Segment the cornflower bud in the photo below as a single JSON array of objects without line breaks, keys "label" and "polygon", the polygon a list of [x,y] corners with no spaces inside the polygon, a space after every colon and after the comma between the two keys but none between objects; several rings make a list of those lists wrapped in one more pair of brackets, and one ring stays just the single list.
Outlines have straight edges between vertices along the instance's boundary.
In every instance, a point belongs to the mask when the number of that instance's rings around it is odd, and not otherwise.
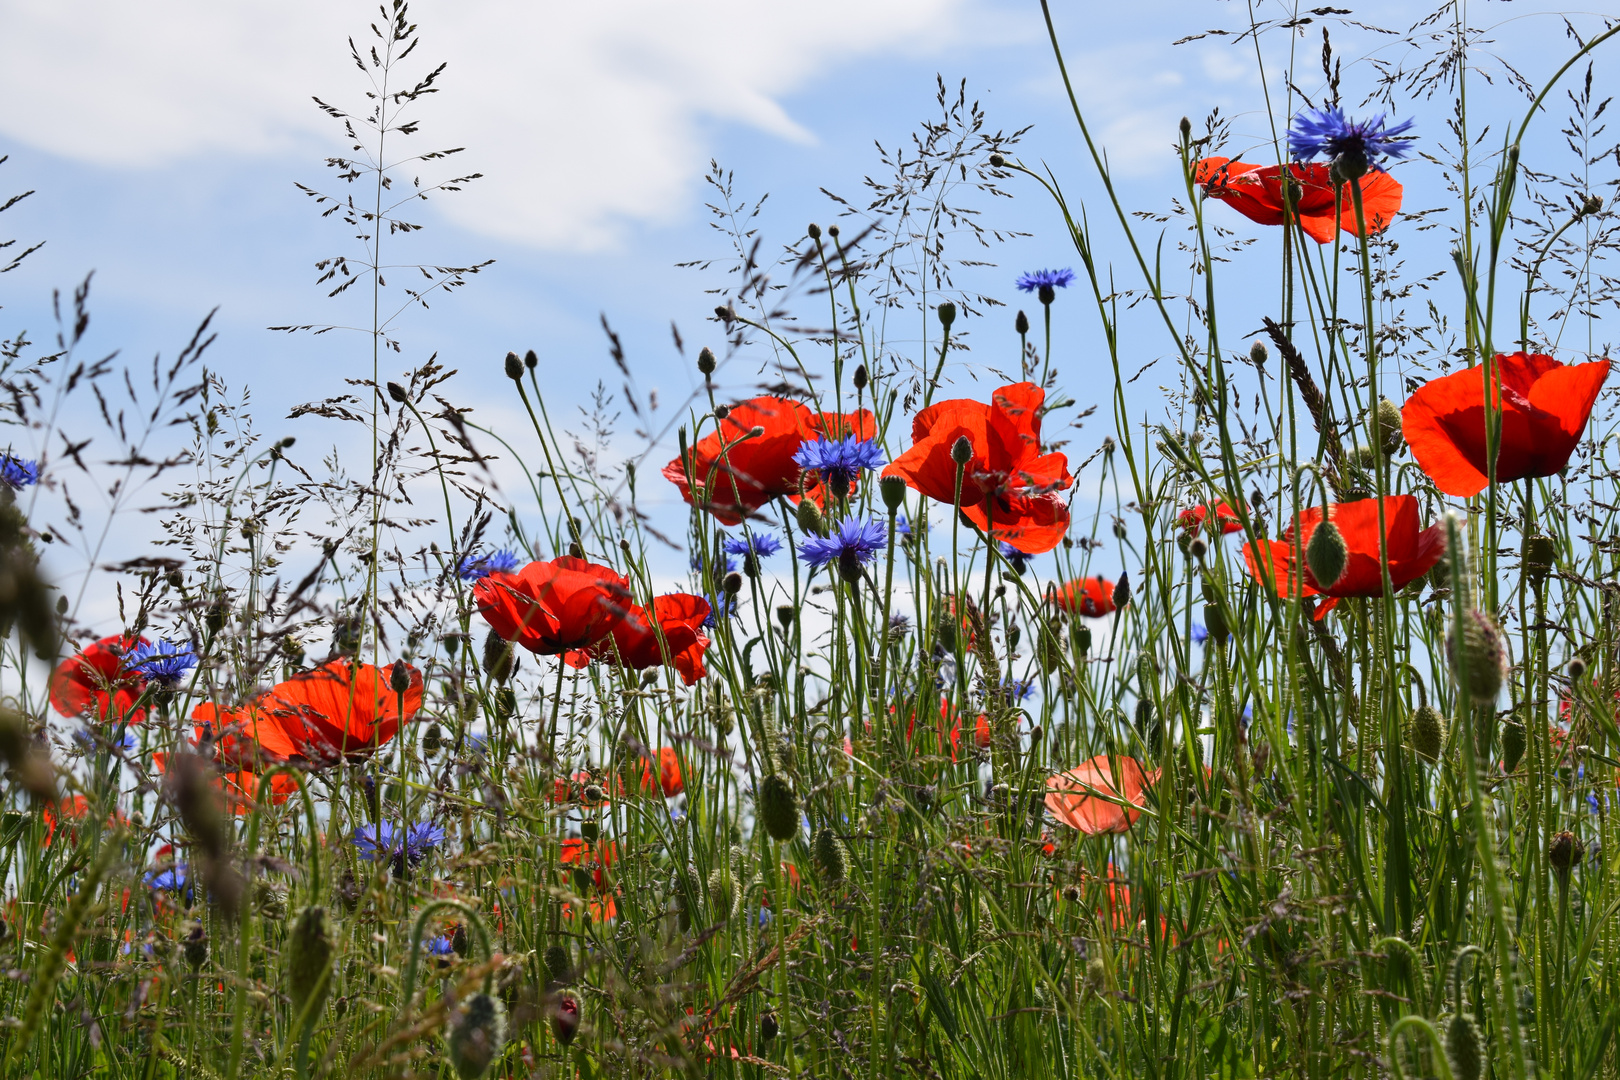
[{"label": "cornflower bud", "polygon": [[[506,1012],[504,1004],[498,999],[481,992],[469,996],[457,1012],[447,1041],[448,1057],[461,1080],[476,1080],[484,1075],[504,1047],[506,1031]],[[577,1005],[575,1011],[577,1025]]]},{"label": "cornflower bud", "polygon": [[757,801],[760,820],[769,836],[779,842],[786,842],[797,836],[800,828],[800,813],[797,799],[787,780],[779,774],[773,773],[762,778]]},{"label": "cornflower bud", "polygon": [[390,380],[386,385],[387,392],[392,399],[397,402],[402,404],[408,402],[408,395],[405,389],[398,383]]},{"label": "cornflower bud", "polygon": [[1184,141],[1190,138],[1191,132],[1191,123],[1189,117],[1183,116],[1179,122],[1178,127],[1181,137]]},{"label": "cornflower bud", "polygon": [[1584,843],[1570,831],[1561,831],[1550,839],[1548,851],[1548,863],[1561,877],[1566,879],[1571,869],[1580,864],[1584,855]]},{"label": "cornflower bud", "polygon": [[940,323],[947,331],[951,327],[956,317],[957,312],[955,304],[950,301],[944,301],[938,305],[936,312]]},{"label": "cornflower bud", "polygon": [[330,977],[334,946],[329,920],[323,907],[311,905],[303,909],[297,916],[285,946],[285,957],[289,996],[293,1015],[296,1019],[308,1010],[311,1024],[318,1016],[330,989]]},{"label": "cornflower bud", "polygon": [[776,610],[777,620],[784,630],[790,629],[792,626],[797,613],[796,608],[792,605],[783,604],[778,606]]},{"label": "cornflower bud", "polygon": [[1501,687],[1506,659],[1501,633],[1490,616],[1472,609],[1460,615],[1463,656],[1457,656],[1453,636],[1447,636],[1447,650],[1454,676],[1461,684],[1465,680],[1471,696],[1477,704],[1489,705],[1495,702]]},{"label": "cornflower bud", "polygon": [[1252,343],[1249,353],[1251,363],[1258,368],[1263,368],[1268,359],[1268,351],[1266,345],[1258,340]]},{"label": "cornflower bud", "polygon": [[532,348],[527,350],[524,356],[524,363],[526,368],[532,371],[537,368],[538,362],[538,357],[536,351]]},{"label": "cornflower bud", "polygon": [[821,229],[818,224],[812,222],[807,227],[807,233],[810,238],[814,240],[819,240],[822,234]]},{"label": "cornflower bud", "polygon": [[1413,711],[1406,726],[1406,741],[1408,746],[1423,759],[1431,763],[1437,761],[1442,751],[1447,724],[1445,719],[1435,707],[1424,704]]},{"label": "cornflower bud", "polygon": [[742,576],[736,572],[729,572],[723,580],[723,589],[726,595],[730,596],[734,596],[741,592],[742,584]]},{"label": "cornflower bud", "polygon": [[970,462],[973,456],[973,445],[966,435],[958,437],[953,444],[951,450],[951,460],[959,466],[964,466]]},{"label": "cornflower bud", "polygon": [[520,380],[525,372],[522,361],[515,351],[510,351],[505,355],[504,368],[506,376],[515,381]]},{"label": "cornflower bud", "polygon": [[713,373],[716,368],[716,356],[709,347],[705,346],[701,349],[697,359],[697,365],[699,372],[707,377]]},{"label": "cornflower bud", "polygon": [[1122,572],[1120,577],[1114,588],[1112,595],[1112,600],[1116,610],[1122,609],[1129,604],[1131,597],[1131,587],[1129,581],[1128,573]]},{"label": "cornflower bud", "polygon": [[840,229],[838,225],[834,224],[829,226],[827,232],[829,236],[835,239],[840,235]]},{"label": "cornflower bud", "polygon": [[998,153],[992,153],[988,159],[991,167],[999,169],[1005,166],[1005,160],[1004,156]]},{"label": "cornflower bud", "polygon": [[1584,674],[1587,668],[1586,662],[1579,655],[1570,659],[1565,670],[1571,680],[1579,680]]},{"label": "cornflower bud", "polygon": [[1083,658],[1088,655],[1092,642],[1092,633],[1089,627],[1082,625],[1075,630],[1075,642],[1078,653]]},{"label": "cornflower bud", "polygon": [[1314,529],[1306,550],[1306,564],[1319,589],[1330,589],[1340,581],[1345,571],[1348,559],[1347,545],[1337,525],[1330,518],[1324,520]]},{"label": "cornflower bud", "polygon": [[396,660],[390,667],[390,688],[396,694],[402,694],[408,691],[411,685],[410,670],[403,660]]},{"label": "cornflower bud", "polygon": [[1023,310],[1019,310],[1015,317],[1015,332],[1022,336],[1027,335],[1030,329],[1030,323],[1027,315]]},{"label": "cornflower bud", "polygon": [[869,383],[869,372],[865,365],[862,364],[857,366],[853,374],[852,380],[855,388],[858,392],[864,390]]}]

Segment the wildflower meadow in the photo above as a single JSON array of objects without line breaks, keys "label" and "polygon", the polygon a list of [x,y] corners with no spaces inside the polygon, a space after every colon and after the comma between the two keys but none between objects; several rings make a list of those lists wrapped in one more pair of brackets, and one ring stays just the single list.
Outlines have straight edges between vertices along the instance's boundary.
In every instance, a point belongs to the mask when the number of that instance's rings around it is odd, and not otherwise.
[{"label": "wildflower meadow", "polygon": [[[1217,5],[1260,67],[1246,140],[1217,114],[1159,133],[1182,181],[1172,206],[1139,206],[1072,85],[1077,13],[1053,3],[1030,61],[1063,88],[1084,174],[1046,168],[1014,116],[991,120],[967,91],[941,79],[937,115],[852,198],[773,249],[734,208],[728,174],[709,175],[731,261],[711,269],[712,319],[673,344],[699,391],[659,420],[605,317],[610,384],[584,411],[555,390],[558,358],[519,342],[505,356],[423,356],[390,314],[408,310],[453,326],[491,264],[417,265],[418,206],[476,183],[415,112],[455,78],[432,61],[432,19],[391,0],[350,41],[356,103],[317,101],[349,150],[299,195],[350,247],[316,264],[319,292],[370,313],[368,326],[279,325],[287,350],[345,332],[346,365],[294,412],[348,449],[323,455],[251,410],[251,384],[206,319],[182,350],[145,363],[91,352],[89,283],[58,297],[55,334],[0,343],[0,759],[0,1075],[45,1078],[447,1077],[1042,1078],[1430,1077],[1589,1080],[1620,1070],[1620,759],[1620,484],[1608,329],[1616,301],[1620,148],[1603,143],[1620,19],[1570,13],[1562,59],[1469,102],[1488,45],[1456,3],[1403,28],[1406,60],[1343,64],[1342,41],[1386,39],[1337,8]],[[1002,245],[1002,199],[1041,206],[1043,266],[1000,267],[1001,302],[956,284]],[[500,372],[504,420],[458,404],[454,365]],[[52,574],[66,551],[89,568],[70,583]],[[1412,205],[1419,183],[1450,205]]]}]

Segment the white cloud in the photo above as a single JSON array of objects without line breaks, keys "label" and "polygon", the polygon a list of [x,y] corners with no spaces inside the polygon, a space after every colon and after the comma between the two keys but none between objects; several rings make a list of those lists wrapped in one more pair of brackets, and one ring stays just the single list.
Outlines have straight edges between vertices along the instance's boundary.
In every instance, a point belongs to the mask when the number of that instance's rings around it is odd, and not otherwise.
[{"label": "white cloud", "polygon": [[[759,3],[748,0],[628,0],[581,4],[547,0],[420,0],[412,10],[425,38],[414,61],[449,60],[441,95],[424,103],[424,141],[470,147],[460,166],[486,174],[466,195],[443,205],[466,226],[522,243],[575,250],[611,246],[626,222],[667,220],[686,205],[693,181],[706,165],[705,123],[737,123],[789,141],[814,140],[780,102],[841,64],[893,53],[927,54],[964,32],[961,14],[972,0],[822,0],[814,4]],[[162,167],[215,154],[271,155],[331,146],[334,127],[310,103],[312,93],[339,104],[358,100],[361,77],[345,57],[345,35],[368,49],[374,4],[311,0],[0,0],[0,23],[6,26],[6,63],[0,66],[0,133],[63,157],[116,168]]]}]

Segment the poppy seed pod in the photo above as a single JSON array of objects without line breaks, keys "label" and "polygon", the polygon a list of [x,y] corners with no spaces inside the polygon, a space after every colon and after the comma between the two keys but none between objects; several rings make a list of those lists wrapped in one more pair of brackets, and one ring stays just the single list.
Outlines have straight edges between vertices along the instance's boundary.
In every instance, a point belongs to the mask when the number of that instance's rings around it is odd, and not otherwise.
[{"label": "poppy seed pod", "polygon": [[822,828],[816,835],[814,847],[815,858],[827,882],[836,883],[842,881],[846,875],[847,860],[843,844],[834,834],[830,828]]},{"label": "poppy seed pod", "polygon": [[825,536],[825,524],[820,510],[812,500],[804,499],[797,505],[796,516],[800,529],[806,533],[818,536]]},{"label": "poppy seed pod", "polygon": [[393,381],[386,382],[386,388],[389,395],[394,401],[402,404],[408,402],[408,395],[404,388],[398,383]]},{"label": "poppy seed pod", "polygon": [[886,509],[892,514],[897,513],[899,509],[904,503],[907,487],[903,478],[895,476],[884,476],[879,479],[879,487],[882,499]]},{"label": "poppy seed pod", "polygon": [[1460,684],[1465,683],[1476,704],[1494,704],[1501,688],[1506,660],[1502,636],[1494,621],[1486,613],[1471,609],[1460,616],[1463,656],[1456,656],[1455,639],[1449,634],[1447,638],[1447,651],[1454,676]]},{"label": "poppy seed pod", "polygon": [[1501,762],[1504,772],[1512,773],[1520,762],[1526,748],[1526,732],[1524,726],[1517,722],[1508,722],[1503,725],[1501,736]]},{"label": "poppy seed pod", "polygon": [[1015,332],[1021,335],[1027,335],[1030,329],[1030,323],[1028,317],[1024,311],[1020,310],[1016,313],[1015,322]]},{"label": "poppy seed pod", "polygon": [[779,774],[772,773],[761,780],[758,796],[757,807],[760,820],[769,836],[779,842],[787,842],[797,837],[800,827],[800,813],[797,799],[787,780]]},{"label": "poppy seed pod", "polygon": [[506,1031],[506,1010],[501,1000],[484,993],[476,993],[468,997],[457,1013],[448,1038],[448,1056],[458,1076],[464,1080],[476,1080],[484,1075],[504,1047]]},{"label": "poppy seed pod", "polygon": [[1562,876],[1567,876],[1570,870],[1582,861],[1584,854],[1584,843],[1571,832],[1566,830],[1555,834],[1549,843],[1548,854],[1548,863]]},{"label": "poppy seed pod", "polygon": [[295,921],[284,948],[288,990],[294,1018],[299,1017],[307,1011],[311,1022],[318,1016],[330,989],[330,976],[334,947],[331,927],[324,907],[312,905],[301,910]]},{"label": "poppy seed pod", "polygon": [[520,380],[524,373],[523,362],[515,351],[509,351],[506,355],[504,363],[504,370],[507,377],[515,381]]},{"label": "poppy seed pod", "polygon": [[[1369,415],[1368,432],[1369,440],[1380,447],[1385,456],[1391,456],[1398,452],[1404,443],[1401,411],[1395,403],[1386,397],[1380,397],[1374,412]],[[1372,420],[1376,418],[1376,433]]]},{"label": "poppy seed pod", "polygon": [[572,968],[567,947],[559,942],[548,946],[543,955],[543,962],[549,980],[554,983],[565,984],[571,980]]},{"label": "poppy seed pod", "polygon": [[1420,757],[1431,763],[1438,760],[1442,750],[1447,726],[1445,718],[1433,707],[1426,704],[1415,709],[1409,718],[1406,727],[1406,744]]},{"label": "poppy seed pod", "polygon": [[716,367],[717,362],[715,355],[709,347],[705,346],[701,349],[697,359],[697,367],[701,374],[708,376],[712,374]]},{"label": "poppy seed pod", "polygon": [[957,466],[966,466],[973,458],[973,445],[966,435],[957,438],[952,445],[950,453],[951,459]]},{"label": "poppy seed pod", "polygon": [[1332,520],[1328,519],[1319,524],[1313,531],[1306,549],[1306,563],[1311,575],[1319,587],[1329,589],[1338,583],[1343,576],[1348,562],[1348,549],[1341,531]]},{"label": "poppy seed pod", "polygon": [[939,304],[937,308],[937,316],[941,325],[947,330],[953,325],[957,312],[955,304],[949,300]]},{"label": "poppy seed pod", "polygon": [[1456,1013],[1447,1022],[1445,1033],[1445,1054],[1454,1080],[1481,1080],[1483,1073],[1483,1051],[1481,1035],[1472,1017],[1463,1013]]}]

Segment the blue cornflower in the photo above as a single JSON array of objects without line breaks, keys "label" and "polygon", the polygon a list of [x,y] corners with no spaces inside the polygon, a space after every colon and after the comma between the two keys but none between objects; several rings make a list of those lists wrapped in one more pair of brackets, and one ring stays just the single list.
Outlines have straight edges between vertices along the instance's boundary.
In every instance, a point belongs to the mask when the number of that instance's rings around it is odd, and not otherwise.
[{"label": "blue cornflower", "polygon": [[137,672],[146,679],[171,689],[175,687],[197,663],[197,657],[189,643],[177,643],[163,640],[152,643],[142,642],[126,654],[124,665],[126,670]]},{"label": "blue cornflower", "polygon": [[422,942],[423,949],[433,956],[448,956],[454,953],[452,935],[447,934],[427,939]]},{"label": "blue cornflower", "polygon": [[774,920],[774,914],[770,908],[762,906],[759,913],[759,925],[762,929],[770,926]]},{"label": "blue cornflower", "polygon": [[841,523],[836,533],[826,538],[813,536],[805,540],[799,547],[799,557],[812,568],[818,569],[837,561],[841,574],[848,580],[858,580],[861,567],[872,560],[886,544],[886,529],[881,521],[851,517]]},{"label": "blue cornflower", "polygon": [[705,629],[716,629],[720,617],[729,618],[737,616],[738,610],[736,596],[721,592],[705,595],[711,610],[702,623]]},{"label": "blue cornflower", "polygon": [[482,757],[486,756],[489,743],[486,735],[479,732],[466,732],[465,750],[473,756]]},{"label": "blue cornflower", "polygon": [[1018,289],[1027,292],[1039,292],[1039,298],[1043,304],[1051,304],[1055,296],[1055,289],[1068,287],[1076,279],[1072,269],[1065,268],[1056,270],[1049,269],[1024,273],[1017,278],[1015,284]]},{"label": "blue cornflower", "polygon": [[1005,542],[999,542],[999,552],[1009,563],[1016,574],[1022,575],[1027,569],[1034,556],[1017,549]]},{"label": "blue cornflower", "polygon": [[[99,733],[86,729],[82,729],[74,732],[72,736],[74,740],[80,743],[88,750],[94,749]],[[137,745],[137,740],[133,733],[126,730],[119,745],[125,753],[133,752]]]},{"label": "blue cornflower", "polygon": [[186,863],[176,863],[172,867],[159,871],[150,872],[144,877],[147,888],[164,891],[177,892],[184,890],[188,881],[188,869]]},{"label": "blue cornflower", "polygon": [[510,550],[502,549],[482,555],[465,555],[459,562],[457,572],[461,579],[467,581],[479,580],[493,573],[510,573],[516,570],[521,560],[518,554]]},{"label": "blue cornflower", "polygon": [[1191,631],[1192,640],[1197,645],[1202,646],[1210,636],[1207,629],[1202,623],[1193,623]]},{"label": "blue cornflower", "polygon": [[845,495],[862,470],[872,470],[886,463],[881,447],[873,440],[864,440],[852,435],[839,439],[819,439],[804,442],[794,456],[794,461],[806,470],[818,473],[822,481],[837,495]]},{"label": "blue cornflower", "polygon": [[1019,679],[1009,678],[1004,681],[1002,689],[1008,701],[1014,703],[1026,700],[1034,694],[1037,688],[1035,681],[1031,679]]},{"label": "blue cornflower", "polygon": [[[1386,127],[1386,114],[1382,112],[1367,120],[1357,121],[1349,119],[1340,107],[1333,106],[1321,109],[1307,109],[1296,116],[1288,134],[1289,152],[1298,161],[1308,161],[1319,156],[1332,160],[1344,156],[1345,176],[1361,176],[1368,165],[1377,166],[1377,158],[1386,157],[1398,159],[1405,156],[1410,137],[1402,137],[1414,124],[1410,118]],[[1359,173],[1353,169],[1358,162],[1361,167]]]},{"label": "blue cornflower", "polygon": [[909,616],[904,613],[894,613],[890,616],[889,625],[889,634],[892,639],[902,637],[910,632],[911,628]]},{"label": "blue cornflower", "polygon": [[782,548],[782,543],[774,534],[768,533],[746,535],[741,537],[728,537],[723,543],[723,548],[726,553],[738,556],[746,556],[751,553],[757,558],[769,557],[779,552]]},{"label": "blue cornflower", "polygon": [[39,478],[38,463],[7,453],[0,456],[0,484],[15,490],[37,484]]},{"label": "blue cornflower", "polygon": [[367,861],[387,860],[391,863],[395,876],[403,878],[408,868],[419,864],[432,849],[440,845],[445,839],[444,829],[430,822],[413,824],[401,830],[388,821],[374,825],[361,826],[354,831],[352,841],[360,851],[360,857]]}]

